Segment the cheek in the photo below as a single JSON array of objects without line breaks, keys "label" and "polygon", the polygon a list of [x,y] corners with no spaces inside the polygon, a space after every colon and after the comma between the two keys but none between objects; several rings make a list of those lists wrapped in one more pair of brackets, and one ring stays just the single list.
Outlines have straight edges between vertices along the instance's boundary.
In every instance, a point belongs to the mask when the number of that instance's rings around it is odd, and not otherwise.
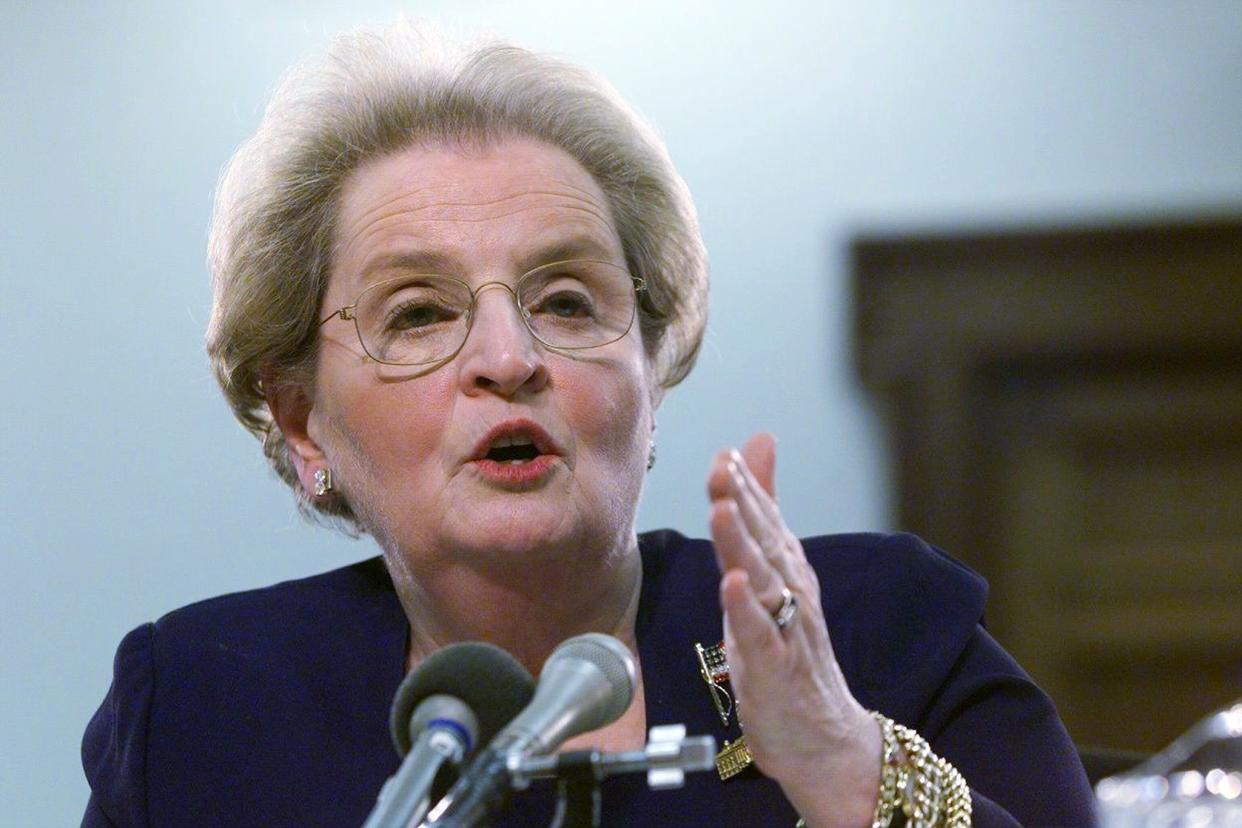
[{"label": "cheek", "polygon": [[651,428],[650,397],[642,372],[632,365],[620,364],[611,367],[601,375],[601,371],[585,372],[565,381],[561,387],[564,410],[582,451],[603,456],[612,465],[626,466],[638,459],[644,463]]},{"label": "cheek", "polygon": [[451,381],[441,371],[431,375],[403,382],[342,383],[326,390],[323,406],[323,425],[330,461],[349,468],[342,468],[355,490],[370,483],[379,493],[400,491],[398,484],[414,468],[428,474],[438,461],[437,448],[452,417]]}]

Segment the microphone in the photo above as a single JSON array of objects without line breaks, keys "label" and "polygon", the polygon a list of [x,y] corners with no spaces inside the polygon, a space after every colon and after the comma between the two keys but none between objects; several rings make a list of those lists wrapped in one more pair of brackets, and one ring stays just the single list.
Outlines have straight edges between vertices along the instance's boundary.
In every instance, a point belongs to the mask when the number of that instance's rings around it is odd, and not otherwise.
[{"label": "microphone", "polygon": [[429,804],[431,788],[446,762],[456,767],[480,743],[489,740],[531,701],[535,683],[526,669],[501,648],[479,642],[467,642],[449,646],[432,654],[405,678],[396,692],[390,716],[390,731],[397,752],[405,757],[400,768],[384,785],[363,828],[403,828],[423,818]]},{"label": "microphone", "polygon": [[620,717],[631,704],[636,682],[636,666],[627,648],[612,636],[593,633],[577,636],[560,644],[545,662],[535,694],[529,705],[468,765],[457,782],[429,814],[428,826],[472,826],[504,805],[513,787],[510,764],[524,757],[541,755],[552,751],[569,738],[605,726]]}]

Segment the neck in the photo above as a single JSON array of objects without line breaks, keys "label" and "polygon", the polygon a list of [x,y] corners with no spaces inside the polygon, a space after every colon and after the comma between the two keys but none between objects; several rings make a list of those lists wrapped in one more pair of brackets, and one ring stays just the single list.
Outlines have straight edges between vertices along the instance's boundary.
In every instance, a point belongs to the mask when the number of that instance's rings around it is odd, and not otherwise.
[{"label": "neck", "polygon": [[581,556],[569,561],[473,566],[456,563],[415,575],[399,564],[389,566],[411,628],[407,658],[407,670],[444,645],[469,640],[487,641],[509,652],[536,677],[550,652],[565,639],[586,632],[601,632],[615,636],[636,653],[635,622],[642,579],[641,564],[636,538],[631,534],[629,548],[619,554],[594,558]]}]

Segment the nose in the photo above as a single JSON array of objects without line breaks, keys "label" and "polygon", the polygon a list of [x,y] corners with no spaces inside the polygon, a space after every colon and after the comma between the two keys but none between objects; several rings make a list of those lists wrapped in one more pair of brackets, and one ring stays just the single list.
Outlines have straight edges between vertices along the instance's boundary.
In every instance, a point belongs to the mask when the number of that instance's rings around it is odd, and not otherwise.
[{"label": "nose", "polygon": [[485,283],[476,290],[474,310],[470,331],[459,355],[459,375],[463,392],[469,395],[488,393],[509,397],[540,390],[547,384],[548,376],[544,349],[534,338],[522,319],[511,288],[502,282]]}]

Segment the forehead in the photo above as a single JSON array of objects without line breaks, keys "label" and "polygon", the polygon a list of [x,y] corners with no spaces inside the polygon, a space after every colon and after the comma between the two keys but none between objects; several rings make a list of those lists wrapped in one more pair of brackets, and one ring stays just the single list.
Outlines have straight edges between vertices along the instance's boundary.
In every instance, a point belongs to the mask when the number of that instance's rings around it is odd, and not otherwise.
[{"label": "forehead", "polygon": [[510,139],[480,149],[448,146],[413,147],[367,163],[352,174],[342,191],[337,226],[333,283],[354,286],[382,277],[388,261],[420,261],[450,275],[472,278],[482,270],[488,278],[503,278],[501,271],[538,266],[547,255],[604,258],[625,264],[606,196],[592,176],[568,154],[547,144],[527,139]]}]

